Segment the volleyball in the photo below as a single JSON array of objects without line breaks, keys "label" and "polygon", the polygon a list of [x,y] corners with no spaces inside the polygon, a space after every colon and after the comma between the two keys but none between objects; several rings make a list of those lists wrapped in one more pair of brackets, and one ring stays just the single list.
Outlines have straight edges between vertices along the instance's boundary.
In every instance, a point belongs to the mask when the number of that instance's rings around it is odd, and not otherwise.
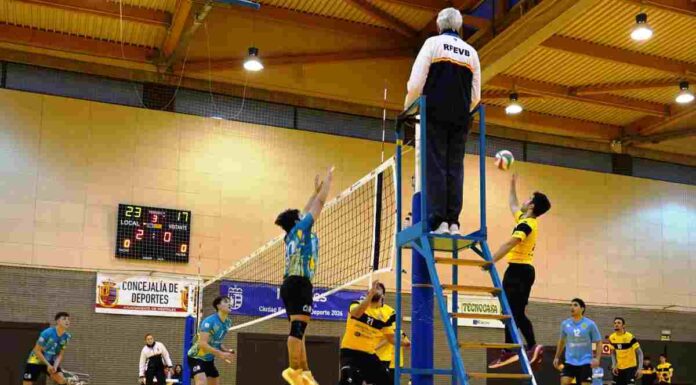
[{"label": "volleyball", "polygon": [[511,167],[514,162],[514,156],[510,151],[506,150],[502,150],[497,152],[495,158],[495,164],[497,168],[503,170],[507,170]]}]

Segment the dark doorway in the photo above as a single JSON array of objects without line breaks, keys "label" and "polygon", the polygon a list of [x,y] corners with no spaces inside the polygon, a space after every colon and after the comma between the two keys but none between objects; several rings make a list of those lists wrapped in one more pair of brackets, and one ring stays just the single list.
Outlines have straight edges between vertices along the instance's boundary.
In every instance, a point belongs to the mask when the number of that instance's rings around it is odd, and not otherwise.
[{"label": "dark doorway", "polygon": [[[288,367],[288,360],[286,343],[288,335],[282,335],[247,333],[238,334],[236,385],[282,385],[286,384],[281,376],[281,372]],[[319,384],[333,384],[339,381],[339,338],[332,337],[308,336],[306,341],[309,360],[313,375]]]},{"label": "dark doorway", "polygon": [[[49,324],[27,323],[0,322],[0,341],[4,341],[0,346],[0,384],[17,385],[21,385],[23,376],[25,363],[31,350],[36,342],[41,331],[49,326]],[[46,379],[44,375],[36,384],[38,385],[45,385]]]}]

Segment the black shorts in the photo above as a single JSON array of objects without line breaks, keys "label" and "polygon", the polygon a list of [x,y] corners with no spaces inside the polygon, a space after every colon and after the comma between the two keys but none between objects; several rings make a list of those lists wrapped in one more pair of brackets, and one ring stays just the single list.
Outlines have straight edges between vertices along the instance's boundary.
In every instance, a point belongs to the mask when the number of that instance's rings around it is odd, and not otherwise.
[{"label": "black shorts", "polygon": [[206,361],[198,359],[192,357],[188,357],[188,362],[191,372],[191,378],[198,374],[203,373],[210,378],[215,378],[219,377],[219,372],[215,366],[214,361]]},{"label": "black shorts", "polygon": [[573,365],[565,364],[563,369],[561,373],[561,377],[567,377],[574,378],[577,384],[579,385],[583,383],[592,383],[592,369],[590,364],[578,366]]},{"label": "black shorts", "polygon": [[280,295],[284,304],[288,318],[292,315],[302,315],[311,316],[313,301],[313,286],[311,282],[308,278],[299,276],[289,276],[284,280],[280,290]]},{"label": "black shorts", "polygon": [[339,384],[362,384],[364,382],[374,385],[389,385],[393,384],[389,371],[388,365],[384,365],[377,355],[350,349],[340,349],[341,380]]},{"label": "black shorts", "polygon": [[615,385],[634,385],[636,382],[636,378],[635,378],[637,367],[632,367],[630,368],[622,369],[618,369],[618,374],[614,376]]},{"label": "black shorts", "polygon": [[[27,363],[25,367],[23,378],[24,381],[37,382],[41,374],[45,374],[49,376],[46,365],[40,364],[35,364]],[[57,373],[62,372],[62,368],[58,367]]]}]

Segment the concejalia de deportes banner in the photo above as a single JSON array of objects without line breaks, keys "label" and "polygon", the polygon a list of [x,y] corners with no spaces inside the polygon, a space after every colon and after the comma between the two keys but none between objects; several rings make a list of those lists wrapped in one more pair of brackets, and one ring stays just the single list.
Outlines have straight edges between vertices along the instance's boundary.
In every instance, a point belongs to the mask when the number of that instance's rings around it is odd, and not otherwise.
[{"label": "concejalia de deportes banner", "polygon": [[[235,315],[256,316],[264,316],[272,314],[285,308],[280,297],[280,286],[255,283],[228,281],[222,281],[220,288],[220,295],[229,297],[231,301],[231,314]],[[323,298],[315,298],[328,290],[327,289],[315,288],[313,293],[315,297],[312,310],[312,319],[345,321],[348,313],[351,302],[360,300],[365,296],[365,291],[342,290]],[[283,313],[280,317],[287,317]]]},{"label": "concejalia de deportes banner", "polygon": [[196,286],[196,281],[178,278],[147,276],[149,275],[137,275],[102,273],[97,273],[95,309],[97,313],[178,317],[184,317],[193,311]]}]

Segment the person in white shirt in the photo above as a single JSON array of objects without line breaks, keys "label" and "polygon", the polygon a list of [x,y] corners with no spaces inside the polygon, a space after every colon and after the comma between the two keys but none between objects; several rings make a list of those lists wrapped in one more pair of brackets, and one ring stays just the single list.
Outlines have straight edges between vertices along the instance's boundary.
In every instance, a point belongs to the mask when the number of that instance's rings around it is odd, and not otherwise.
[{"label": "person in white shirt", "polygon": [[172,368],[172,362],[169,353],[164,344],[160,342],[156,342],[154,336],[148,333],[145,337],[145,345],[141,352],[139,364],[139,379],[141,384],[148,385],[152,385],[155,378],[158,385],[166,385],[167,372]]},{"label": "person in white shirt", "polygon": [[405,102],[405,110],[421,95],[426,95],[426,144],[427,168],[426,173],[428,218],[421,218],[429,221],[431,230],[437,234],[459,234],[459,217],[462,207],[464,160],[466,138],[470,128],[472,112],[477,108],[481,98],[481,72],[479,58],[476,50],[464,41],[459,34],[463,21],[461,13],[456,8],[445,8],[438,14],[437,24],[440,35],[427,39],[415,60],[407,86],[408,93]]}]

